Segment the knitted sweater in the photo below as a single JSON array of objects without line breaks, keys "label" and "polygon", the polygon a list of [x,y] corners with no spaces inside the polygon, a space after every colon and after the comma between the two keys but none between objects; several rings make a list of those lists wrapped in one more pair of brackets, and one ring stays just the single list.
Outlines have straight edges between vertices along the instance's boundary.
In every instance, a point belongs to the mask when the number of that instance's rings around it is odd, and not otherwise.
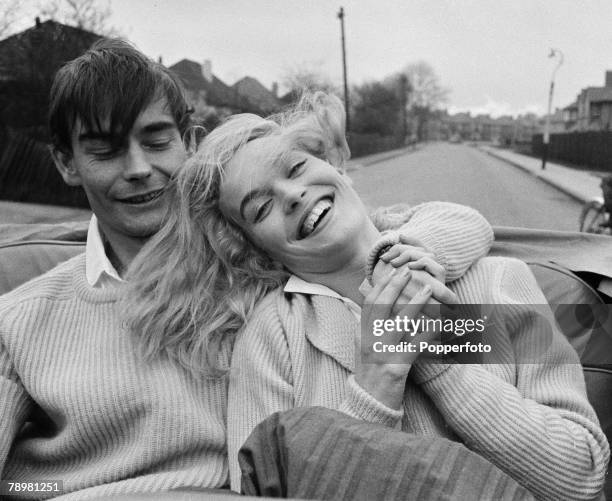
[{"label": "knitted sweater", "polygon": [[[340,299],[313,295],[273,293],[264,299],[235,343],[230,380],[228,418],[228,447],[232,488],[238,488],[237,452],[255,425],[270,414],[295,407],[318,405],[338,409],[358,418],[415,433],[459,440],[494,463],[542,499],[591,499],[601,490],[609,456],[609,446],[587,397],[582,371],[577,355],[563,336],[554,328],[543,364],[523,363],[519,354],[525,345],[537,347],[543,325],[526,305],[539,305],[539,313],[546,301],[528,267],[521,261],[503,258],[482,258],[460,279],[450,285],[463,303],[524,305],[515,309],[504,308],[505,319],[496,333],[509,348],[500,364],[469,365],[417,362],[413,365],[406,387],[403,409],[398,411],[382,405],[356,384],[353,374],[355,359],[355,336],[359,335],[359,323]],[[546,326],[555,325],[550,310],[544,308],[550,315]]]},{"label": "knitted sweater", "polygon": [[[95,289],[88,285],[85,272],[85,255],[80,255],[0,298],[0,479],[14,481],[62,480],[66,499],[89,499],[97,496],[160,491],[181,487],[217,488],[228,484],[225,425],[227,379],[195,379],[169,362],[148,363],[139,358],[131,336],[122,329],[117,309],[118,289]],[[436,253],[437,260],[447,264],[448,276],[464,272],[458,264],[487,252],[492,240],[492,230],[484,218],[473,209],[448,203],[429,203],[378,218],[396,225],[408,221],[406,232]]]},{"label": "knitted sweater", "polygon": [[117,289],[94,289],[88,285],[85,275],[85,257],[83,253],[44,275],[0,298],[0,469],[2,480],[25,482],[62,480],[66,500],[84,500],[100,496],[159,491],[182,487],[217,488],[227,484],[225,420],[227,379],[196,379],[169,362],[161,361],[146,363],[138,356],[131,336],[121,328],[116,308]]}]

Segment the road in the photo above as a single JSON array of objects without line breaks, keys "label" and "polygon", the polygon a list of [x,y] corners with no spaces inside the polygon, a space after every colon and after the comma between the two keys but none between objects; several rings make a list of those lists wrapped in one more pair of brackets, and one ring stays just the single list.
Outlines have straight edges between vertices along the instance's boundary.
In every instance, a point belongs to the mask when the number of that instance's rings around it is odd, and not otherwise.
[{"label": "road", "polygon": [[411,205],[432,200],[444,200],[468,205],[480,211],[493,225],[516,226],[571,231],[576,231],[581,205],[563,193],[517,168],[491,157],[475,148],[461,144],[431,143],[397,157],[364,166],[349,172],[356,189],[370,208],[404,202]]}]

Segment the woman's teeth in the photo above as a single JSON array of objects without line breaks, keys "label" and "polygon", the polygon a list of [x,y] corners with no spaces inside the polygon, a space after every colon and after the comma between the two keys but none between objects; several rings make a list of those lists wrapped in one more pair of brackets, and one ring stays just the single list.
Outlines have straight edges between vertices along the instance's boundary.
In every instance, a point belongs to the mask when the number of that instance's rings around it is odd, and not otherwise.
[{"label": "woman's teeth", "polygon": [[312,233],[322,219],[324,214],[332,207],[332,203],[329,199],[325,199],[318,202],[313,208],[310,213],[305,219],[300,232],[302,238],[304,238]]}]

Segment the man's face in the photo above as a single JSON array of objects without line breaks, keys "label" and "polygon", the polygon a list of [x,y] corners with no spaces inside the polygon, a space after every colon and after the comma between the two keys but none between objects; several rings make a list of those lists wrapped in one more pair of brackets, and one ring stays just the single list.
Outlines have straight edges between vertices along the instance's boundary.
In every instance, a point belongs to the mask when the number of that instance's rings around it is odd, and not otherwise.
[{"label": "man's face", "polygon": [[68,184],[83,186],[92,209],[99,221],[102,231],[108,235],[113,233],[132,238],[148,238],[160,229],[167,206],[167,193],[165,189],[170,179],[185,160],[186,154],[177,126],[167,107],[166,99],[162,98],[149,104],[136,119],[123,144],[113,145],[107,131],[90,131],[85,129],[81,121],[77,119],[72,135],[72,154],[64,163],[62,174]]}]

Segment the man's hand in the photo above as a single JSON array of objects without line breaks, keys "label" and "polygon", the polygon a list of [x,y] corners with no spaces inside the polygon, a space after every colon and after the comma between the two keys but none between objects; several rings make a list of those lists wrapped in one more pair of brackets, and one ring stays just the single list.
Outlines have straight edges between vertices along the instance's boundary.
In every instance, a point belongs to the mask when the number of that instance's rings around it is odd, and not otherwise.
[{"label": "man's hand", "polygon": [[446,271],[443,266],[436,262],[434,254],[429,252],[425,248],[404,244],[395,244],[379,258],[381,260],[390,264],[396,268],[406,265],[413,270],[425,270],[441,283],[445,283],[446,275]]},{"label": "man's hand", "polygon": [[404,244],[396,244],[391,249],[381,256],[373,271],[372,279],[374,286],[397,268],[408,267],[412,270],[412,278],[405,287],[400,297],[396,302],[392,312],[397,314],[402,306],[409,303],[426,284],[432,288],[432,295],[423,309],[423,313],[430,318],[440,318],[440,304],[458,304],[458,298],[444,283],[445,271],[443,267],[433,260],[433,255],[423,248]]}]

